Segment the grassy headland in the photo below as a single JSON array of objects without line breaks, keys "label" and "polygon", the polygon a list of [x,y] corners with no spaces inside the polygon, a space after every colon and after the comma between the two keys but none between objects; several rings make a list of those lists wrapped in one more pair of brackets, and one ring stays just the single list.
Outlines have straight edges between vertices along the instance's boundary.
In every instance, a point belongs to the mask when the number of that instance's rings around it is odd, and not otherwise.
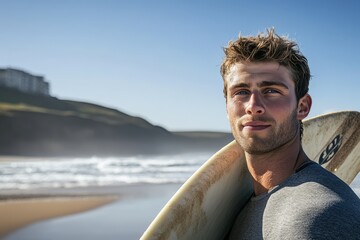
[{"label": "grassy headland", "polygon": [[37,95],[28,94],[6,88],[0,87],[0,155],[31,156],[113,156],[150,154],[162,154],[199,151],[216,151],[232,140],[232,136],[228,133],[204,132],[170,132],[161,127],[153,125],[142,118],[131,116],[117,110],[89,103],[72,101]]}]

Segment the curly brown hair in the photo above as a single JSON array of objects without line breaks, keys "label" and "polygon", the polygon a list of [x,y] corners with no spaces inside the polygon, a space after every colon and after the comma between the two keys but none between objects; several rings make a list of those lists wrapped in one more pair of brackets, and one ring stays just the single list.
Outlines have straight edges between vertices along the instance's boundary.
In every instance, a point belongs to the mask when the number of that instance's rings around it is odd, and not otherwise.
[{"label": "curly brown hair", "polygon": [[233,65],[239,62],[276,62],[288,68],[292,74],[293,79],[295,83],[295,89],[297,100],[298,100],[308,93],[308,89],[310,77],[311,77],[307,59],[299,50],[297,43],[288,39],[286,36],[280,36],[276,34],[274,28],[267,29],[267,35],[260,33],[256,36],[241,36],[240,34],[236,41],[230,41],[227,47],[224,48],[225,56],[221,66],[221,74],[224,81],[224,96],[227,97],[227,86],[226,77]]}]

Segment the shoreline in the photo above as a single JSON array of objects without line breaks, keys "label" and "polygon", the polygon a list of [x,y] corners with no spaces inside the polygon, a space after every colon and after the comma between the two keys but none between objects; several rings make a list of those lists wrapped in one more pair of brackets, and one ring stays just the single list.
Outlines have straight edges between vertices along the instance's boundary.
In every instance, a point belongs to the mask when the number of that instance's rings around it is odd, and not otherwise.
[{"label": "shoreline", "polygon": [[39,221],[78,213],[90,210],[115,201],[119,199],[119,197],[113,196],[49,196],[46,197],[42,196],[31,196],[20,198],[13,198],[15,196],[10,196],[11,198],[2,199],[0,202],[0,215],[3,220],[0,225],[0,236],[4,236],[18,229]]},{"label": "shoreline", "polygon": [[[34,239],[47,239],[52,236],[48,236],[42,231],[33,231],[41,226],[60,222],[59,227],[52,231],[57,231],[58,228],[75,228],[68,232],[80,231],[82,227],[74,227],[92,219],[92,217],[87,217],[79,223],[77,222],[65,227],[61,226],[66,219],[72,220],[84,216],[98,214],[109,209],[115,208],[119,210],[110,210],[111,214],[106,214],[103,219],[96,219],[96,224],[102,224],[102,221],[107,221],[117,218],[118,228],[124,227],[123,232],[117,234],[118,237],[124,234],[132,234],[132,236],[140,237],[147,227],[163,206],[179,188],[182,184],[161,184],[157,185],[143,184],[138,184],[134,185],[113,186],[93,187],[87,187],[68,189],[36,189],[23,191],[18,190],[2,192],[0,198],[0,214],[3,221],[0,222],[0,239],[28,239],[29,233],[37,232],[39,236],[34,235]],[[135,227],[128,223],[129,218],[136,222],[145,222]],[[131,209],[143,209],[138,212],[131,212],[131,214],[123,214]],[[104,228],[108,227],[108,224],[104,224]],[[158,205],[157,209],[152,206]],[[110,215],[114,213],[116,217]],[[111,229],[111,231],[116,231],[116,229]],[[84,236],[85,240],[89,238]]]}]

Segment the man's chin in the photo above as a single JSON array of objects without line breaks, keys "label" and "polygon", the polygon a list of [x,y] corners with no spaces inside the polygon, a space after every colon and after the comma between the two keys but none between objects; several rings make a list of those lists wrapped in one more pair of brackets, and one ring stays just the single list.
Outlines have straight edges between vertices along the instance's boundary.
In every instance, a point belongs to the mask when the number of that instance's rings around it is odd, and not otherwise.
[{"label": "man's chin", "polygon": [[268,153],[272,151],[272,150],[261,149],[257,148],[249,148],[245,149],[242,149],[247,153],[253,155],[263,155]]},{"label": "man's chin", "polygon": [[239,141],[237,141],[241,148],[246,152],[250,154],[258,155],[270,152],[273,150],[270,146],[269,148],[269,141],[271,140],[265,139],[260,139],[262,140],[256,139],[256,140],[252,138],[245,139],[247,140],[242,139]]}]

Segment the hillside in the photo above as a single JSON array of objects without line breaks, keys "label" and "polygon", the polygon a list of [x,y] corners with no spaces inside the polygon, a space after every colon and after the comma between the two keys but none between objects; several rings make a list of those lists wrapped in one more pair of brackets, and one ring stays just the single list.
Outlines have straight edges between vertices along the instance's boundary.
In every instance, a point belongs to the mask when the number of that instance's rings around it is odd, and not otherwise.
[{"label": "hillside", "polygon": [[153,125],[142,118],[131,116],[116,110],[89,103],[65,100],[61,100],[54,97],[47,97],[22,93],[15,90],[0,87],[0,155],[35,156],[114,156],[148,154],[163,154],[196,151],[216,151],[230,141],[233,137],[228,133],[196,132],[170,132],[161,127]]}]

